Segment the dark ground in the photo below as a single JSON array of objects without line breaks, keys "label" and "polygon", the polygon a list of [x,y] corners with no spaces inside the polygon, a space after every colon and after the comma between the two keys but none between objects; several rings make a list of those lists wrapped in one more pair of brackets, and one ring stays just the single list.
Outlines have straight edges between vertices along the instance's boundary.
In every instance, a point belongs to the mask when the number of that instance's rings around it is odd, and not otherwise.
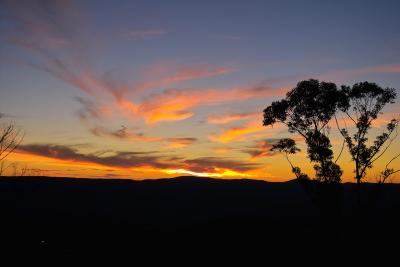
[{"label": "dark ground", "polygon": [[1,230],[1,246],[42,249],[86,249],[91,248],[114,249],[119,247],[149,249],[181,249],[205,246],[209,251],[229,248],[238,251],[244,249],[272,247],[286,249],[338,249],[342,251],[357,246],[373,247],[387,245],[389,241],[399,242],[400,224],[398,217],[400,210],[400,185],[362,184],[362,207],[358,208],[354,184],[344,184],[333,187],[326,187],[312,183],[300,183],[296,181],[278,183],[250,180],[224,180],[190,177],[142,181],[122,180],[104,180],[38,177],[0,177]]}]

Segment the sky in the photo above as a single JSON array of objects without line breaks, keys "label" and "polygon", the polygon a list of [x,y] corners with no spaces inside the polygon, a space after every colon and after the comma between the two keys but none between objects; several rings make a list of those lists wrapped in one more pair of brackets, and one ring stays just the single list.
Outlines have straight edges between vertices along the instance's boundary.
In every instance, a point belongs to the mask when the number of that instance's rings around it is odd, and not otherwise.
[{"label": "sky", "polygon": [[[121,1],[70,1],[64,0],[42,1],[2,1],[0,3],[0,119],[4,124],[13,120],[26,136],[18,149],[6,159],[10,167],[5,172],[11,175],[16,166],[27,169],[29,174],[36,175],[101,178],[119,178],[140,179],[194,175],[227,178],[247,178],[274,181],[285,181],[294,178],[284,156],[270,151],[272,144],[281,138],[290,137],[296,140],[302,152],[292,157],[294,163],[312,176],[312,166],[306,156],[305,142],[281,125],[262,127],[262,112],[272,101],[280,99],[301,80],[312,78],[347,86],[362,81],[375,82],[384,87],[400,88],[400,1]],[[371,137],[382,132],[387,121],[400,115],[400,106],[398,101],[386,109],[371,131]],[[400,145],[398,139],[369,173],[368,178],[373,181]],[[344,170],[343,181],[353,181],[353,164],[345,151],[338,162]],[[331,135],[335,156],[340,151],[342,140],[332,124]]]}]

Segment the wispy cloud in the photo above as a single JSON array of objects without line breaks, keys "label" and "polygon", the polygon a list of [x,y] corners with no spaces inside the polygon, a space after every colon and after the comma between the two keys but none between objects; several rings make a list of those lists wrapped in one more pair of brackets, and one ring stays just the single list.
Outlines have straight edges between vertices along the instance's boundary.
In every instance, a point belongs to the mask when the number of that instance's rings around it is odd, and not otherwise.
[{"label": "wispy cloud", "polygon": [[240,120],[253,118],[257,116],[262,116],[262,113],[258,112],[252,112],[248,113],[239,113],[220,115],[214,115],[210,116],[207,118],[207,122],[211,124],[225,124],[234,121]]},{"label": "wispy cloud", "polygon": [[230,147],[215,147],[212,149],[215,154],[226,154],[234,150],[234,148]]},{"label": "wispy cloud", "polygon": [[166,30],[158,29],[150,29],[146,30],[132,30],[125,33],[123,35],[128,38],[134,40],[140,40],[158,37],[165,35],[168,33]]},{"label": "wispy cloud", "polygon": [[77,111],[77,114],[80,119],[85,121],[91,119],[102,119],[108,117],[112,114],[112,110],[109,106],[96,103],[85,98],[79,97],[75,97],[74,99],[79,103],[81,104],[81,108]]},{"label": "wispy cloud", "polygon": [[87,93],[93,93],[92,87],[100,85],[93,83],[96,81],[90,67],[91,55],[89,52],[95,49],[95,38],[87,33],[85,19],[76,4],[72,1],[48,1],[6,1],[6,7],[9,12],[8,17],[10,26],[5,32],[5,39],[11,44],[24,49],[32,53],[36,58],[36,62],[26,62],[26,64],[44,71],[59,79],[71,84]]},{"label": "wispy cloud", "polygon": [[[135,117],[142,117],[148,123],[155,123],[161,121],[173,121],[186,119],[192,116],[193,112],[185,110],[185,106],[192,107],[198,105],[190,102],[191,95],[183,96],[188,103],[178,103],[170,98],[175,97],[177,91],[165,90],[163,94],[156,95],[150,100],[140,103],[134,100],[130,100],[127,96],[136,94],[148,89],[157,89],[170,86],[179,82],[199,79],[229,74],[236,70],[231,67],[216,67],[205,65],[198,65],[186,67],[177,67],[171,68],[166,66],[146,69],[143,80],[131,82],[125,82],[120,79],[114,79],[112,73],[106,72],[100,74],[93,65],[89,55],[96,49],[95,41],[89,50],[87,43],[81,45],[82,40],[78,37],[87,35],[75,21],[70,21],[66,18],[73,19],[77,14],[69,12],[62,13],[62,9],[45,1],[43,5],[35,4],[30,8],[24,9],[19,4],[15,9],[15,20],[21,32],[25,33],[23,37],[10,30],[9,35],[12,44],[31,52],[38,57],[36,62],[25,62],[29,65],[46,72],[58,79],[86,93],[91,99],[80,98],[76,100],[83,106],[78,112],[79,117],[85,121],[91,118],[98,119],[113,112],[111,106],[115,104],[119,107],[115,110]],[[161,30],[130,33],[135,36],[147,36],[161,33]],[[42,14],[42,10],[54,10],[57,14],[54,19],[47,18],[46,14]],[[169,104],[158,108],[154,108],[154,103],[169,98]],[[97,99],[101,97],[108,97],[108,106],[97,104]],[[59,46],[54,47],[54,40],[63,40]],[[29,20],[22,19],[26,12]],[[52,40],[52,44],[48,44],[48,40]]]},{"label": "wispy cloud", "polygon": [[90,132],[94,135],[100,137],[104,137],[109,138],[109,137],[127,141],[137,141],[150,142],[161,141],[162,139],[163,138],[146,136],[146,135],[142,133],[138,133],[134,132],[126,127],[122,125],[120,129],[116,130],[111,130],[107,128],[103,127],[95,127],[90,129]]},{"label": "wispy cloud", "polygon": [[245,172],[257,169],[261,166],[256,163],[239,161],[233,160],[226,160],[214,157],[203,157],[201,158],[193,159],[184,161],[185,167],[190,170],[196,172],[200,172],[213,173],[218,172],[218,169],[225,169],[232,170],[238,172]]},{"label": "wispy cloud", "polygon": [[[175,67],[172,72],[168,66],[149,67],[144,73],[142,80],[131,82],[125,82],[120,79],[114,79],[112,73],[106,72],[99,74],[90,57],[91,52],[96,49],[96,43],[85,30],[84,19],[76,7],[64,8],[63,4],[59,6],[51,1],[45,1],[41,4],[33,3],[26,5],[12,4],[16,15],[14,20],[18,26],[19,32],[24,33],[23,37],[9,30],[13,44],[33,52],[39,60],[29,65],[42,70],[84,92],[89,96],[90,100],[81,98],[76,100],[83,106],[78,112],[80,118],[87,121],[91,118],[99,119],[110,114],[123,115],[133,118],[141,118],[148,124],[153,124],[164,121],[178,121],[190,118],[194,114],[192,109],[199,106],[216,104],[231,101],[240,101],[256,97],[269,96],[283,93],[282,91],[265,84],[227,89],[165,89],[161,93],[153,94],[143,101],[138,101],[135,94],[148,89],[158,89],[171,86],[179,82],[224,75],[234,72],[237,69],[230,67],[215,67],[207,65],[199,65],[183,67]],[[165,32],[158,30],[134,31],[130,33],[132,37],[140,38],[162,34]],[[108,101],[107,105],[97,104],[99,97],[107,97]],[[54,12],[54,17],[49,18],[46,14]],[[75,6],[67,1],[69,6]],[[48,11],[43,15],[43,10]]]},{"label": "wispy cloud", "polygon": [[216,67],[208,65],[178,66],[175,64],[165,64],[159,63],[146,67],[139,73],[142,80],[135,82],[130,86],[124,88],[130,90],[127,92],[117,92],[119,93],[126,94],[139,93],[149,89],[168,87],[179,82],[202,79],[217,76],[227,75],[236,71],[236,69],[228,66],[220,67]]},{"label": "wispy cloud", "polygon": [[180,137],[168,138],[162,137],[148,136],[143,133],[134,131],[136,129],[129,129],[125,126],[121,124],[121,128],[117,130],[112,130],[108,128],[104,127],[96,127],[90,128],[90,132],[97,137],[118,139],[124,141],[131,141],[154,142],[161,142],[165,143],[167,148],[183,148],[193,144],[199,140],[193,137]]},{"label": "wispy cloud", "polygon": [[266,128],[262,126],[261,120],[259,121],[252,121],[248,123],[244,126],[235,127],[231,127],[226,129],[224,129],[219,133],[215,133],[210,135],[209,138],[211,141],[222,143],[229,143],[233,142],[246,140],[249,135],[265,130]]},{"label": "wispy cloud", "polygon": [[181,148],[186,147],[193,144],[199,140],[197,138],[189,137],[184,137],[182,138],[168,138],[164,140],[168,143],[168,148]]},{"label": "wispy cloud", "polygon": [[171,158],[164,156],[160,156],[152,152],[128,152],[122,151],[102,153],[81,153],[75,148],[63,145],[43,144],[28,144],[19,146],[18,151],[44,157],[60,160],[68,164],[68,162],[75,163],[95,164],[97,166],[116,168],[129,169],[133,171],[147,171],[172,174],[189,173],[210,176],[246,176],[248,172],[255,171],[261,167],[259,164],[227,159],[223,159],[211,157],[206,157],[183,160],[178,157],[173,162]]},{"label": "wispy cloud", "polygon": [[272,145],[278,141],[280,139],[269,139],[265,140],[261,140],[255,141],[255,144],[246,148],[241,150],[243,152],[249,154],[251,159],[255,159],[273,156],[274,154],[275,156],[276,152],[271,151]]},{"label": "wispy cloud", "polygon": [[92,163],[110,167],[131,168],[144,166],[148,166],[156,168],[163,168],[178,167],[175,164],[162,162],[162,157],[144,152],[113,152],[112,155],[104,156],[93,153],[84,154],[79,152],[76,148],[62,145],[42,144],[30,144],[26,145],[22,145],[17,149],[20,151],[31,153],[36,155],[75,162]]},{"label": "wispy cloud", "polygon": [[[237,70],[231,67],[214,67],[206,65],[200,65],[188,67],[177,67],[173,65],[167,65],[161,66],[157,66],[151,67],[146,68],[142,76],[147,77],[147,81],[140,82],[134,85],[135,91],[141,91],[145,89],[152,88],[166,87],[178,82],[198,79],[224,75],[229,74]],[[176,69],[177,69],[171,72],[171,69]]]},{"label": "wispy cloud", "polygon": [[187,119],[193,115],[192,109],[199,106],[220,104],[225,102],[242,101],[257,97],[263,97],[274,96],[283,94],[284,89],[271,87],[268,85],[256,85],[258,86],[231,88],[233,89],[169,89],[157,94],[152,95],[152,97],[139,104],[134,104],[133,102],[124,100],[125,101],[119,103],[120,108],[125,111],[126,114],[131,114],[131,116],[135,116],[139,115],[143,117],[146,123],[151,124],[157,123],[163,121],[174,121]]}]

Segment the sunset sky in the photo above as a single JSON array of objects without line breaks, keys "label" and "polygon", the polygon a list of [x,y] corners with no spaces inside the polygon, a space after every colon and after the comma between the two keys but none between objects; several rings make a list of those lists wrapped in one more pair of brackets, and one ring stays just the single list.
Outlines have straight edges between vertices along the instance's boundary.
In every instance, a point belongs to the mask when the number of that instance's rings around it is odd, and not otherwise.
[{"label": "sunset sky", "polygon": [[[27,166],[32,174],[55,176],[136,179],[170,177],[189,174],[215,177],[264,179],[271,181],[284,181],[294,178],[284,156],[270,151],[271,145],[280,138],[291,137],[297,141],[302,152],[292,158],[293,162],[312,176],[312,166],[306,156],[304,143],[298,136],[289,134],[284,126],[262,127],[262,110],[274,100],[280,99],[301,80],[312,78],[349,85],[362,81],[375,82],[384,87],[400,88],[400,1],[121,1],[0,1],[0,107],[1,123],[13,121],[26,133],[23,142],[16,152],[7,158],[7,162]],[[383,131],[386,122],[400,114],[400,100],[389,106],[371,130],[371,137]],[[387,161],[400,147],[398,139],[369,173],[368,179],[373,181]],[[343,181],[353,181],[352,164],[346,151],[338,162],[344,169]],[[340,149],[342,140],[332,123],[331,137],[336,155]]]}]

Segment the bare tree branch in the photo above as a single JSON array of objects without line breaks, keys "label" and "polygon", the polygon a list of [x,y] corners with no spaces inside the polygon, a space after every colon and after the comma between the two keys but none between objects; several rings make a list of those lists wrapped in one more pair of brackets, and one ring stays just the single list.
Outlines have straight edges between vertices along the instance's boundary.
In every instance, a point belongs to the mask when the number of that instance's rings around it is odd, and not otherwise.
[{"label": "bare tree branch", "polygon": [[[344,138],[343,141],[341,149],[339,154],[334,162],[337,163],[337,162],[341,156],[345,146],[346,141]],[[341,129],[340,129],[336,115],[336,113],[334,116],[337,127],[340,133],[342,134],[341,131]]]},{"label": "bare tree branch", "polygon": [[24,135],[21,130],[16,128],[14,123],[12,122],[8,124],[4,124],[0,126],[0,162],[2,161],[14,151],[19,145],[22,141],[24,137]]}]

